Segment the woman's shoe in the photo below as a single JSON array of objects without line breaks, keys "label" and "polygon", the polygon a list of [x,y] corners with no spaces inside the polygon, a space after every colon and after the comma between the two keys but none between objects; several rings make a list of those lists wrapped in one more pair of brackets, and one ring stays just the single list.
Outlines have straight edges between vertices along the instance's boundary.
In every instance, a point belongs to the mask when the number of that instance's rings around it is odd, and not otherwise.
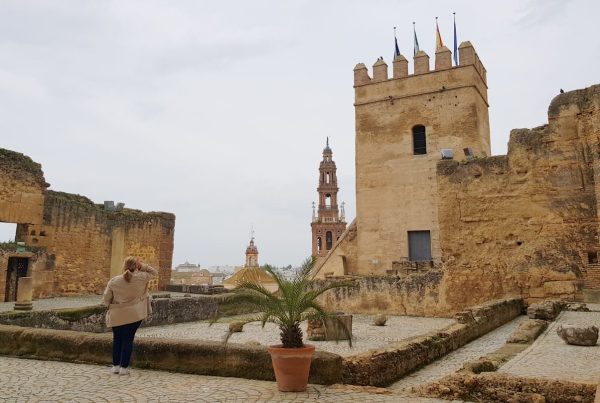
[{"label": "woman's shoe", "polygon": [[120,373],[120,366],[116,365],[113,365],[110,370],[111,373],[116,374]]},{"label": "woman's shoe", "polygon": [[129,375],[130,373],[128,368],[121,367],[118,373],[120,374],[118,375]]}]

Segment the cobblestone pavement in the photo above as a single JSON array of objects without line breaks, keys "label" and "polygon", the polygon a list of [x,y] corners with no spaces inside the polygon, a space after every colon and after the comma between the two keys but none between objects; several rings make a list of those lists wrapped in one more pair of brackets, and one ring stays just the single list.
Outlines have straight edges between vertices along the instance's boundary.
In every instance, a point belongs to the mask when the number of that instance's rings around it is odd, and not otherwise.
[{"label": "cobblestone pavement", "polygon": [[[319,349],[345,356],[357,354],[375,348],[383,347],[390,343],[443,328],[455,322],[453,319],[424,317],[388,316],[387,325],[382,327],[370,325],[374,316],[364,315],[353,315],[353,348],[349,347],[346,341],[308,341]],[[210,326],[208,321],[194,322],[144,328],[140,329],[137,334],[138,337],[154,337],[178,339],[188,339],[221,341],[226,334],[230,321],[236,320],[236,316],[231,318],[224,318],[224,322],[218,322]],[[230,343],[245,343],[251,341],[258,342],[263,345],[279,344],[279,331],[275,325],[268,323],[263,330],[260,323],[247,323],[242,333],[234,333],[230,339]],[[303,330],[307,329],[303,325]]]},{"label": "cobblestone pavement", "polygon": [[503,372],[515,375],[596,383],[600,375],[600,346],[589,347],[568,345],[557,335],[556,330],[559,324],[594,325],[600,328],[600,312],[573,312],[565,311],[560,314],[556,321],[552,322],[546,330],[531,346],[519,354],[510,361],[500,368],[499,372]]},{"label": "cobblestone pavement", "polygon": [[508,323],[475,340],[404,378],[389,387],[393,390],[408,390],[413,387],[432,382],[443,377],[451,374],[460,369],[465,362],[477,359],[490,353],[503,346],[510,335],[526,317],[521,316]]},{"label": "cobblestone pavement", "polygon": [[160,402],[304,402],[308,401],[329,402],[373,402],[448,403],[444,400],[409,396],[400,393],[378,394],[371,391],[338,385],[330,386],[310,385],[305,393],[279,393],[274,382],[172,373],[167,372],[133,369],[128,377],[110,374],[107,367],[90,365],[0,357],[0,401],[7,402]]}]

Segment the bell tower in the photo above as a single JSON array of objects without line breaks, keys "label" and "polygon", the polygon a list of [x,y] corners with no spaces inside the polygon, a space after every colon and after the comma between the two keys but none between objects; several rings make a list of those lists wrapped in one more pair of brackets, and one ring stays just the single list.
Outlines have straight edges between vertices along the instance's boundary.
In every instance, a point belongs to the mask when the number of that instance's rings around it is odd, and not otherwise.
[{"label": "bell tower", "polygon": [[252,229],[252,233],[250,241],[245,253],[246,257],[245,268],[259,268],[258,259],[258,255],[259,253],[254,241],[254,232]]},{"label": "bell tower", "polygon": [[344,202],[338,209],[337,193],[339,189],[337,184],[336,165],[332,158],[332,151],[329,145],[329,139],[327,138],[326,146],[323,150],[323,158],[319,166],[319,185],[317,189],[319,196],[318,211],[313,201],[313,210],[311,227],[312,231],[312,256],[319,258],[325,257],[339,238],[346,227],[344,207]]}]

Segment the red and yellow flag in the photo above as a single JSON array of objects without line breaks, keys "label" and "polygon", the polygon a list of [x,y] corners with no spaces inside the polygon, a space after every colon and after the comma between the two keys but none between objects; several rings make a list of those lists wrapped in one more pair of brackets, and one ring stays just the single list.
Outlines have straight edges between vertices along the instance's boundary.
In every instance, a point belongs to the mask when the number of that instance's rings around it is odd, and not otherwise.
[{"label": "red and yellow flag", "polygon": [[439,27],[437,21],[437,16],[436,19],[436,50],[438,50],[443,46],[444,46],[439,29]]}]

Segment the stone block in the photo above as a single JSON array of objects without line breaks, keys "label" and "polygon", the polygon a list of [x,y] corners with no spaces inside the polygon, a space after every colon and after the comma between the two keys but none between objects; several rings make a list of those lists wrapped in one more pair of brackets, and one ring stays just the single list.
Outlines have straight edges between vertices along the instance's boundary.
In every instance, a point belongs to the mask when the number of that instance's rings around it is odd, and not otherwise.
[{"label": "stone block", "polygon": [[529,288],[529,297],[532,298],[544,298],[546,294],[545,295],[544,287],[532,287],[534,288]]},{"label": "stone block", "polygon": [[553,321],[564,308],[566,304],[560,301],[543,301],[543,302],[532,304],[528,307],[527,312],[528,317],[532,319],[539,319],[544,320]]},{"label": "stone block", "polygon": [[550,282],[545,282],[543,287],[544,289],[544,293],[548,296],[571,295],[576,293],[577,289],[576,284],[572,281],[552,281]]},{"label": "stone block", "polygon": [[511,334],[506,343],[529,344],[531,343],[547,328],[548,324],[546,321],[539,319],[528,319],[520,324],[518,328]]},{"label": "stone block", "polygon": [[332,317],[328,318],[323,321],[319,320],[309,320],[307,327],[307,339],[314,341],[324,341],[347,340],[352,338],[352,315],[341,314],[337,314]]},{"label": "stone block", "polygon": [[591,326],[569,325],[559,325],[557,329],[557,334],[568,344],[582,346],[595,346],[598,339],[599,331],[596,326]]}]

